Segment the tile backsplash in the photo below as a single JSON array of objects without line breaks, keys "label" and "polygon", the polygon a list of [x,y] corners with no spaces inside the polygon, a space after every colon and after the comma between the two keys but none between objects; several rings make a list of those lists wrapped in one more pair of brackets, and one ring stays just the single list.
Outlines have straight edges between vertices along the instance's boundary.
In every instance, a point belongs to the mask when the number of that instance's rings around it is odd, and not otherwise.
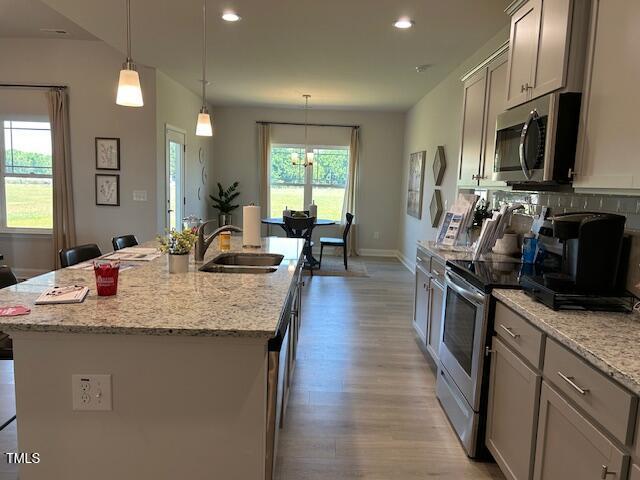
[{"label": "tile backsplash", "polygon": [[[540,192],[505,191],[480,191],[476,193],[483,195],[490,201],[493,208],[497,208],[504,203],[520,203],[524,205],[526,214],[532,216],[540,213],[542,207],[549,207],[550,215],[569,212],[588,211],[614,213],[626,216],[626,230],[632,237],[627,284],[628,290],[640,298],[640,197],[568,193]],[[521,222],[525,227],[527,222]]]}]

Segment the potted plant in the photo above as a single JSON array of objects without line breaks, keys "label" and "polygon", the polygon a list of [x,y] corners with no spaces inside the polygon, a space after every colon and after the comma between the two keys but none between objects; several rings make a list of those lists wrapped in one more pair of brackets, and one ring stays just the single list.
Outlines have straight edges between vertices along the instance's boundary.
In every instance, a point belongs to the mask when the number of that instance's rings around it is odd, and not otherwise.
[{"label": "potted plant", "polygon": [[196,241],[197,236],[193,229],[186,229],[179,231],[173,229],[165,236],[159,236],[158,239],[160,243],[160,250],[164,253],[168,253],[169,273],[187,273],[189,265],[189,254]]},{"label": "potted plant", "polygon": [[240,183],[237,181],[225,190],[219,181],[217,184],[219,191],[217,197],[210,195],[210,197],[213,201],[213,207],[217,209],[219,213],[218,218],[219,226],[230,225],[232,224],[232,211],[238,208],[239,205],[231,203],[241,194],[236,190]]}]

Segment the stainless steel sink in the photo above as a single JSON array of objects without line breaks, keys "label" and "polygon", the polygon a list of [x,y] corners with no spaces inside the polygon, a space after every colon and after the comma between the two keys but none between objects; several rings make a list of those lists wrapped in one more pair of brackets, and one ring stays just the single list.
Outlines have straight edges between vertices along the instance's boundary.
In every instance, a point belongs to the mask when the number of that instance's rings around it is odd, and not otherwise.
[{"label": "stainless steel sink", "polygon": [[222,253],[215,257],[210,263],[215,265],[236,266],[279,266],[284,257],[283,255],[262,253]]},{"label": "stainless steel sink", "polygon": [[207,263],[202,266],[199,270],[204,272],[219,273],[230,273],[261,274],[272,273],[276,271],[278,266],[282,261],[284,256],[279,254],[251,253],[222,253]]}]

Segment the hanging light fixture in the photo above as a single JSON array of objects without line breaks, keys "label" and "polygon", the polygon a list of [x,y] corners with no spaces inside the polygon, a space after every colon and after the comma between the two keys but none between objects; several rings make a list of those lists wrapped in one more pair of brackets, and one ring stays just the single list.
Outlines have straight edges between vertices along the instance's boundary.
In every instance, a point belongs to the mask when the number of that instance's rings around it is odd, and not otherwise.
[{"label": "hanging light fixture", "polygon": [[131,30],[130,7],[130,0],[126,0],[126,25],[127,47],[127,58],[123,65],[119,75],[119,80],[117,92],[116,104],[124,106],[135,107],[141,107],[144,105],[138,72],[131,56]]},{"label": "hanging light fixture", "polygon": [[314,160],[314,155],[313,151],[309,151],[308,144],[308,108],[309,98],[312,96],[309,94],[304,94],[302,98],[305,98],[305,116],[304,129],[305,148],[304,146],[305,154],[305,161],[301,164],[299,162],[299,154],[296,152],[292,153],[291,158],[293,165],[303,165],[305,167],[312,165]]},{"label": "hanging light fixture", "polygon": [[206,87],[208,83],[206,79],[206,44],[207,46],[206,37],[206,0],[203,0],[203,35],[202,78],[202,106],[198,115],[196,129],[196,136],[213,136],[211,120],[206,104]]}]

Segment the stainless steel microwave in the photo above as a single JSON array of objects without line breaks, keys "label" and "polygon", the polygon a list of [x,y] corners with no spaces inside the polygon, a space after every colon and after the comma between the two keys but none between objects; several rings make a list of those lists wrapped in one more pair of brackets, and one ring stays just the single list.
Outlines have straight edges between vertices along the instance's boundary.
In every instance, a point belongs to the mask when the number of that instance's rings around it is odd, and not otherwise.
[{"label": "stainless steel microwave", "polygon": [[496,127],[495,157],[493,179],[507,182],[509,184],[557,184],[570,183],[574,166],[579,122],[581,93],[567,92],[569,93],[553,93],[536,99],[507,111],[498,116]]}]

